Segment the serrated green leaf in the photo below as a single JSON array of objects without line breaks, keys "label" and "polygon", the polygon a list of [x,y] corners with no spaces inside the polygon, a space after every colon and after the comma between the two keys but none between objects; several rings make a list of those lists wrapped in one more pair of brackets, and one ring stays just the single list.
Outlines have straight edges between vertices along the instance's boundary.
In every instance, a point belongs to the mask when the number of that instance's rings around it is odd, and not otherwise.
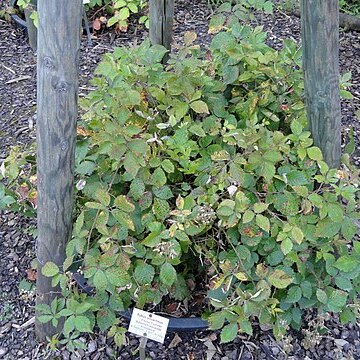
[{"label": "serrated green leaf", "polygon": [[201,114],[204,113],[209,114],[209,110],[207,105],[204,101],[198,100],[191,103],[190,104],[191,109],[192,109],[197,113]]},{"label": "serrated green leaf", "polygon": [[309,181],[306,177],[304,173],[299,171],[292,171],[286,174],[287,183],[292,186],[300,186],[305,185],[309,183]]},{"label": "serrated green leaf", "polygon": [[344,214],[344,210],[342,206],[340,204],[330,203],[332,204],[328,204],[327,208],[329,217],[330,217],[333,222],[339,223],[343,221]]},{"label": "serrated green leaf", "polygon": [[286,295],[285,301],[289,303],[296,303],[300,300],[302,296],[302,292],[300,287],[298,286],[292,286],[287,292],[287,297]]},{"label": "serrated green leaf", "polygon": [[238,333],[238,324],[236,323],[231,323],[229,324],[224,326],[224,327],[221,332],[220,336],[221,340],[221,343],[227,343],[233,341],[236,337]]},{"label": "serrated green leaf", "polygon": [[155,273],[154,267],[149,264],[143,263],[141,263],[136,266],[134,273],[135,278],[139,283],[143,285],[150,284],[152,281],[154,277]]},{"label": "serrated green leaf", "polygon": [[42,274],[47,277],[52,277],[58,274],[59,272],[59,268],[55,263],[51,262],[47,262],[42,268]]},{"label": "serrated green leaf", "polygon": [[298,244],[301,244],[304,238],[304,235],[301,229],[295,226],[291,229],[291,236],[294,241]]},{"label": "serrated green leaf", "polygon": [[170,159],[166,159],[162,161],[161,165],[165,172],[169,173],[173,173],[175,170],[175,168],[173,164]]},{"label": "serrated green leaf", "polygon": [[37,320],[41,323],[45,323],[49,322],[53,319],[53,315],[41,315],[37,317]]},{"label": "serrated green leaf", "polygon": [[157,198],[154,199],[153,208],[153,212],[157,220],[163,220],[169,217],[170,209],[170,207],[167,201]]},{"label": "serrated green leaf", "polygon": [[206,136],[206,134],[200,124],[193,124],[189,129],[190,132],[200,137],[202,137]]},{"label": "serrated green leaf", "polygon": [[319,161],[323,160],[323,157],[321,151],[318,147],[317,147],[314,146],[307,149],[307,155],[308,155],[310,159],[314,160]]},{"label": "serrated green leaf", "polygon": [[167,180],[166,176],[164,172],[161,168],[156,168],[154,172],[151,177],[151,182],[154,186],[159,187],[160,187],[166,184]]},{"label": "serrated green leaf", "polygon": [[93,281],[95,287],[100,290],[105,290],[108,286],[108,280],[103,270],[97,270],[94,276]]},{"label": "serrated green leaf", "polygon": [[270,284],[277,288],[282,289],[286,288],[287,287],[293,282],[293,278],[282,270],[277,269],[271,273],[268,278]]},{"label": "serrated green leaf", "polygon": [[95,197],[100,203],[106,207],[107,206],[109,206],[110,202],[110,196],[106,190],[104,189],[98,188],[95,193]]},{"label": "serrated green leaf", "polygon": [[348,295],[347,292],[345,292],[341,290],[333,290],[328,300],[327,306],[330,312],[331,311],[332,311],[336,313],[340,312],[346,305]]},{"label": "serrated green leaf", "polygon": [[264,212],[269,206],[269,204],[263,203],[255,203],[253,208],[255,213],[259,214],[260,213]]},{"label": "serrated green leaf", "polygon": [[224,325],[225,319],[225,314],[221,311],[217,311],[219,312],[214,312],[207,318],[209,325],[210,329],[215,330],[221,329]]},{"label": "serrated green leaf", "polygon": [[143,180],[139,178],[135,178],[131,183],[130,185],[130,189],[129,194],[135,199],[133,200],[138,200],[141,198],[145,191],[145,186]]},{"label": "serrated green leaf", "polygon": [[290,238],[286,238],[282,241],[281,245],[281,249],[284,255],[286,255],[291,252],[291,251],[293,248],[293,243]]},{"label": "serrated green leaf", "polygon": [[100,331],[104,331],[108,330],[111,326],[116,324],[118,321],[116,318],[114,311],[110,309],[102,309],[98,311],[96,318],[97,324],[99,327]]},{"label": "serrated green leaf", "polygon": [[256,217],[256,223],[260,228],[268,233],[270,232],[270,222],[268,218],[260,214],[257,214]]},{"label": "serrated green leaf", "polygon": [[84,316],[80,315],[82,316],[75,316],[73,322],[76,329],[77,330],[80,332],[88,332],[86,333],[92,332],[92,328],[90,320],[88,317]]},{"label": "serrated green leaf", "polygon": [[340,270],[341,271],[346,272],[350,272],[354,270],[358,267],[359,267],[360,263],[356,257],[354,256],[347,255],[343,255],[335,262],[334,266]]},{"label": "serrated green leaf", "polygon": [[327,296],[326,292],[320,289],[317,289],[316,292],[316,296],[319,302],[321,302],[323,304],[327,304],[328,300],[328,296]]},{"label": "serrated green leaf", "polygon": [[165,284],[167,286],[172,286],[175,281],[176,281],[177,275],[175,268],[170,264],[169,263],[165,263],[161,266],[160,271],[160,278],[161,282]]},{"label": "serrated green leaf", "polygon": [[127,197],[123,195],[119,195],[119,196],[115,198],[114,203],[115,206],[121,210],[128,213],[133,212],[135,209],[135,207]]},{"label": "serrated green leaf", "polygon": [[255,215],[253,211],[249,210],[246,210],[243,215],[242,220],[242,221],[244,224],[248,223],[252,221]]}]

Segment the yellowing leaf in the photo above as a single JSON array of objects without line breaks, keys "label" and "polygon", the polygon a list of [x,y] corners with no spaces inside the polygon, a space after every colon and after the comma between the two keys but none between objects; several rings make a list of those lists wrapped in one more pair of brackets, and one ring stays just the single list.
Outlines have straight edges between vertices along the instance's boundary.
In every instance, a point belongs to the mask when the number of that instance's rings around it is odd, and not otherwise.
[{"label": "yellowing leaf", "polygon": [[198,100],[191,103],[190,104],[191,110],[192,108],[195,112],[200,114],[203,113],[209,114],[209,110],[207,105],[204,101],[200,100]]}]

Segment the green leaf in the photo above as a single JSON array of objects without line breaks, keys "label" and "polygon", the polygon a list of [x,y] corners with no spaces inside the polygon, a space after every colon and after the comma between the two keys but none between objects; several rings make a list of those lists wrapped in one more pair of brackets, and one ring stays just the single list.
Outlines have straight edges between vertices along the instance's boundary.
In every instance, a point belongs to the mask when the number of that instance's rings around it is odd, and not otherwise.
[{"label": "green leaf", "polygon": [[139,283],[143,285],[150,284],[152,281],[154,277],[155,273],[154,267],[148,264],[144,263],[141,263],[136,266],[134,273],[135,278]]},{"label": "green leaf", "polygon": [[319,302],[321,302],[323,304],[327,304],[328,300],[328,297],[325,291],[321,290],[322,289],[317,289],[316,294],[316,296]]},{"label": "green leaf", "polygon": [[351,291],[353,288],[353,284],[352,286],[351,280],[348,279],[344,277],[340,276],[336,276],[335,279],[335,284],[342,290],[347,291]]},{"label": "green leaf", "polygon": [[110,309],[102,309],[97,312],[96,320],[99,327],[100,331],[104,331],[108,330],[111,326],[116,324],[117,320],[114,312]]},{"label": "green leaf", "polygon": [[293,239],[297,244],[301,244],[304,238],[304,235],[301,229],[295,226],[291,229],[291,236]]},{"label": "green leaf", "polygon": [[328,208],[327,206],[329,216],[333,222],[339,223],[343,221],[344,214],[344,210],[342,206],[340,204],[332,203],[333,204],[328,204]]},{"label": "green leaf", "polygon": [[166,159],[162,161],[161,165],[165,172],[169,173],[173,173],[175,170],[175,168],[173,164],[170,159]]},{"label": "green leaf", "polygon": [[242,221],[244,224],[248,223],[252,221],[255,215],[253,211],[249,210],[246,210],[243,215],[242,220]]},{"label": "green leaf", "polygon": [[109,206],[110,202],[110,196],[106,190],[104,189],[98,188],[95,193],[95,197],[100,203],[106,207],[107,206]]},{"label": "green leaf", "polygon": [[145,191],[145,186],[143,180],[139,179],[141,178],[136,178],[131,182],[130,187],[130,189],[129,194],[135,199],[133,200],[138,200],[141,198]]},{"label": "green leaf", "polygon": [[292,171],[286,174],[287,183],[292,186],[296,186],[307,185],[309,182],[304,173],[299,171]]},{"label": "green leaf", "polygon": [[37,320],[41,323],[45,323],[49,322],[53,319],[53,315],[41,315],[37,317]]},{"label": "green leaf", "polygon": [[341,271],[346,272],[350,272],[356,269],[360,264],[356,257],[354,256],[347,255],[343,255],[335,262],[334,266],[340,270]]},{"label": "green leaf", "polygon": [[100,270],[97,270],[94,276],[93,281],[95,287],[100,290],[105,290],[108,286],[108,280],[106,276],[104,271]]},{"label": "green leaf", "polygon": [[92,332],[92,328],[90,320],[88,317],[84,316],[80,315],[82,316],[78,316],[74,317],[74,320],[73,320],[75,328],[80,332]]},{"label": "green leaf", "polygon": [[282,241],[281,245],[281,249],[284,255],[286,255],[291,252],[291,251],[293,248],[293,243],[290,238],[286,238]]},{"label": "green leaf", "polygon": [[256,217],[256,223],[260,228],[268,233],[270,232],[270,222],[268,218],[260,214],[257,214]]},{"label": "green leaf", "polygon": [[126,286],[130,282],[130,278],[126,270],[118,266],[116,266],[106,269],[105,273],[108,280],[111,284],[117,287],[122,287]]},{"label": "green leaf", "polygon": [[335,236],[335,235],[339,233],[341,227],[341,223],[334,223],[330,218],[326,218],[324,219],[319,221],[317,225],[316,226],[316,236],[321,237],[327,238],[331,238]]},{"label": "green leaf", "polygon": [[302,292],[300,287],[298,286],[293,286],[288,290],[287,295],[285,301],[289,303],[296,303],[300,300],[302,296]]},{"label": "green leaf", "polygon": [[126,212],[129,213],[134,211],[135,209],[135,207],[127,197],[123,195],[119,195],[114,201],[114,205],[121,210]]},{"label": "green leaf", "polygon": [[336,313],[340,312],[346,305],[348,295],[347,292],[345,292],[341,290],[333,290],[329,298],[327,305],[329,311],[332,311]]},{"label": "green leaf", "polygon": [[206,136],[206,134],[201,125],[199,124],[193,124],[189,129],[190,132],[200,137],[202,137]]},{"label": "green leaf", "polygon": [[138,161],[136,157],[132,152],[128,151],[125,156],[124,163],[125,170],[134,178],[135,178],[139,170],[140,166]]},{"label": "green leaf", "polygon": [[269,206],[269,204],[263,203],[255,203],[254,206],[254,212],[258,214],[264,212]]},{"label": "green leaf", "polygon": [[164,263],[161,267],[160,272],[160,278],[161,282],[165,284],[167,286],[171,286],[176,281],[177,275],[175,268],[172,265],[168,263]]},{"label": "green leaf", "polygon": [[349,241],[350,241],[353,239],[357,232],[357,227],[354,223],[350,218],[345,218],[342,223],[341,228],[341,232],[345,239]]},{"label": "green leaf", "polygon": [[166,184],[167,180],[166,176],[164,172],[161,168],[156,168],[154,172],[151,177],[151,182],[154,186],[159,187],[160,187]]},{"label": "green leaf", "polygon": [[195,112],[200,114],[203,113],[209,114],[209,110],[207,105],[204,101],[198,100],[191,103],[190,104],[191,110],[192,108]]},{"label": "green leaf", "polygon": [[218,312],[214,312],[207,318],[209,325],[210,329],[215,330],[221,329],[224,325],[225,320],[225,316],[224,312],[220,311],[216,311]]},{"label": "green leaf", "polygon": [[55,263],[51,262],[47,262],[42,268],[42,274],[47,277],[52,277],[58,274],[59,272],[59,268]]},{"label": "green leaf", "polygon": [[307,149],[307,153],[310,159],[314,160],[319,161],[323,160],[323,157],[321,151],[318,147],[317,147],[314,146]]},{"label": "green leaf", "polygon": [[289,275],[287,274],[282,270],[277,269],[271,273],[268,278],[269,283],[275,287],[279,289],[283,289],[290,285],[293,282],[293,278]]},{"label": "green leaf", "polygon": [[224,326],[224,328],[222,329],[220,337],[221,337],[221,343],[227,343],[232,341],[236,338],[238,331],[238,324],[236,323],[231,323],[229,324]]},{"label": "green leaf", "polygon": [[170,209],[170,207],[167,201],[157,198],[154,199],[153,208],[153,212],[157,220],[163,220],[169,217]]}]

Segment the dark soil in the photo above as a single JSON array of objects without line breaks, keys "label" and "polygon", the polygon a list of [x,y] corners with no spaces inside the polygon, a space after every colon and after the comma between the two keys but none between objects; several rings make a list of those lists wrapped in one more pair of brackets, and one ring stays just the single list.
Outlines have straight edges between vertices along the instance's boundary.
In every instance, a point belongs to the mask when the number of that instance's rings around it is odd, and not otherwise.
[{"label": "dark soil", "polygon": [[[35,223],[14,214],[3,212],[0,216],[0,336],[0,359],[21,359],[25,360],[40,359],[137,359],[138,339],[129,334],[127,345],[117,349],[112,339],[106,339],[106,334],[94,334],[83,339],[87,346],[86,350],[71,354],[64,349],[54,352],[47,350],[45,346],[36,342],[34,334],[34,324],[33,297],[29,294],[20,294],[18,287],[20,281],[31,276],[31,261],[34,257],[35,242],[31,234]],[[281,342],[276,342],[269,331],[258,329],[253,337],[239,336],[233,343],[220,345],[218,333],[209,331],[190,333],[168,334],[164,345],[149,341],[147,345],[147,354],[152,359],[212,359],[216,360],[279,359],[360,359],[360,329],[358,325],[341,326],[336,317],[326,320],[327,334],[320,336],[312,330],[323,320],[310,313],[306,321],[307,327],[298,332],[292,332]],[[35,139],[36,109],[36,56],[28,45],[26,35],[12,23],[0,19],[0,163],[7,155],[11,146],[21,146],[32,143]],[[360,109],[360,34],[353,32],[341,32],[341,52],[340,59],[342,72],[351,71],[353,75],[351,91],[355,97],[353,101],[342,101],[343,113],[343,136],[345,140],[351,127],[355,128],[356,150],[352,161],[360,165],[360,123],[354,113]],[[90,89],[89,80],[103,53],[111,51],[114,46],[130,46],[140,42],[148,35],[142,27],[132,24],[127,33],[116,34],[109,32],[92,37],[92,45],[88,44],[85,35],[82,42],[80,73],[80,96],[84,96]],[[197,31],[199,43],[205,46],[210,41],[207,32],[207,24],[210,11],[206,0],[176,0],[175,42],[181,42],[181,35],[186,31]],[[299,19],[287,15],[279,11],[272,16],[263,17],[259,20],[269,34],[269,44],[275,48],[281,47],[282,39],[290,37],[299,42],[300,36]],[[8,4],[7,0],[0,0],[0,10]]]}]

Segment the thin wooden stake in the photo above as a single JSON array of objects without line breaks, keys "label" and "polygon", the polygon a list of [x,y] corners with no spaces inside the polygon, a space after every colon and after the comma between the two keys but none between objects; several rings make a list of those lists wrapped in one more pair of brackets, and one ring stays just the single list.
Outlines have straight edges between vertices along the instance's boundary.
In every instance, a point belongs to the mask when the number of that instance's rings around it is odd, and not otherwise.
[{"label": "thin wooden stake", "polygon": [[154,46],[156,44],[164,46],[167,50],[171,51],[172,36],[173,32],[174,4],[174,0],[150,0],[149,5],[149,34],[151,42]]},{"label": "thin wooden stake", "polygon": [[340,165],[341,151],[341,115],[339,81],[339,0],[301,0],[302,35],[303,53],[303,62],[305,86],[306,103],[310,128],[314,140],[314,144],[322,150],[326,162],[331,168],[336,168]]},{"label": "thin wooden stake", "polygon": [[146,346],[148,339],[145,337],[141,337],[140,339],[139,350],[140,360],[145,360],[146,358]]},{"label": "thin wooden stake", "polygon": [[[65,257],[65,246],[71,235],[72,212],[73,206],[73,183],[78,93],[78,71],[82,9],[82,0],[38,0],[39,19],[38,38],[37,69],[38,84],[37,91],[37,168],[38,190],[38,235],[36,252],[39,265],[37,276],[37,304],[50,304],[55,297],[59,297],[59,289],[51,287],[51,279],[43,276],[40,268],[47,262],[51,261],[61,267]],[[61,330],[61,321],[56,329],[49,323],[43,324],[36,321],[36,333],[40,341],[44,341]]]}]

